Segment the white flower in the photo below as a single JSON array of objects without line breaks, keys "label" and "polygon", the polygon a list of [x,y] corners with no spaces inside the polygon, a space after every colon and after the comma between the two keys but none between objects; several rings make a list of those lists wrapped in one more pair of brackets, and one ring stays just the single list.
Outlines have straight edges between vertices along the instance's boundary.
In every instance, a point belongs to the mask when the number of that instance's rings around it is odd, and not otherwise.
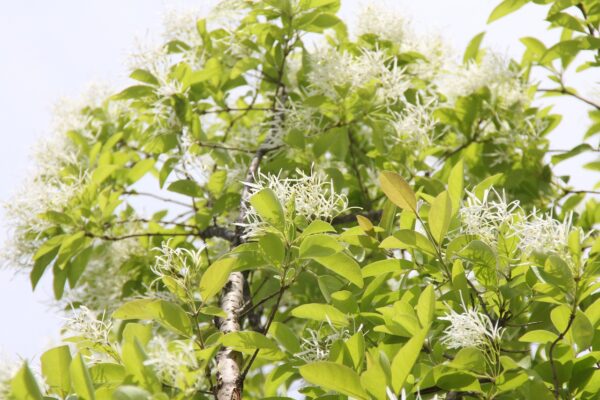
[{"label": "white flower", "polygon": [[514,230],[515,234],[519,239],[518,245],[522,252],[529,254],[533,252],[546,253],[557,253],[561,255],[566,255],[568,246],[568,239],[572,229],[572,214],[568,214],[564,221],[559,221],[553,218],[551,214],[546,214],[540,215],[534,210],[529,216],[522,219],[514,225]]},{"label": "white flower", "polygon": [[5,400],[11,399],[12,391],[11,382],[14,377],[19,369],[19,364],[12,360],[7,357],[2,356],[0,359],[0,399]]},{"label": "white flower", "polygon": [[398,67],[396,61],[391,59],[381,51],[364,50],[357,57],[345,52],[340,52],[330,47],[322,46],[309,55],[311,69],[309,73],[309,78],[314,92],[323,93],[332,98],[338,98],[336,88],[348,85],[354,90],[361,88],[374,81],[377,85],[377,93],[379,101],[388,106],[398,101],[406,90],[411,86],[409,78],[404,74],[404,70]]},{"label": "white flower", "polygon": [[169,245],[170,241],[162,242],[162,247],[153,249],[160,252],[160,255],[156,256],[155,263],[151,268],[152,272],[158,277],[157,280],[165,277],[169,278],[189,294],[193,293],[198,280],[201,266],[204,261],[201,254],[204,249],[204,246],[197,250],[191,250],[179,247],[174,249]]},{"label": "white flower", "polygon": [[85,306],[80,306],[79,308],[73,311],[73,315],[67,319],[64,328],[67,334],[79,337],[97,344],[107,345],[110,343],[109,338],[112,327],[112,321],[106,320],[104,313],[100,318],[93,312]]},{"label": "white flower", "polygon": [[360,14],[357,24],[357,35],[373,34],[384,40],[390,41],[398,45],[401,53],[415,52],[424,56],[425,60],[419,59],[412,62],[407,66],[409,72],[425,80],[432,80],[449,62],[450,51],[448,47],[443,41],[440,34],[416,34],[412,28],[410,22],[401,13],[394,9],[393,4],[386,4],[386,2],[378,2],[367,5]]},{"label": "white flower", "polygon": [[[323,174],[313,172],[309,175],[297,169],[298,178],[282,178],[278,175],[266,174],[259,173],[255,183],[245,183],[250,189],[249,197],[266,188],[272,189],[283,208],[286,216],[293,217],[290,211],[294,210],[295,215],[303,217],[308,221],[319,219],[324,220],[331,220],[348,209],[348,200],[345,195],[336,193],[333,186],[333,181],[327,181]],[[254,237],[261,233],[267,225],[262,220],[255,210],[249,203],[245,202],[243,206],[247,220],[239,225],[245,227],[245,237]],[[294,205],[290,208],[290,202]]]},{"label": "white flower", "polygon": [[171,9],[166,11],[163,17],[164,37],[168,41],[172,41],[176,40],[181,41],[192,47],[197,47],[202,46],[203,42],[197,28],[197,21],[204,17],[203,13],[196,9],[180,10]]},{"label": "white flower", "polygon": [[429,101],[426,105],[418,104],[414,105],[407,102],[404,109],[401,113],[393,113],[391,123],[397,135],[397,140],[403,144],[407,144],[413,148],[421,149],[430,145],[434,138],[434,131],[437,121],[433,116],[433,109],[434,101]]},{"label": "white flower", "polygon": [[82,191],[88,179],[87,175],[62,178],[53,175],[55,171],[47,170],[48,176],[42,174],[42,170],[39,172],[33,173],[8,201],[2,204],[5,211],[6,220],[10,233],[10,240],[6,240],[2,254],[2,259],[9,265],[28,268],[32,266],[32,257],[41,243],[40,234],[54,224],[45,219],[39,218],[40,214],[50,211],[63,212],[68,205],[70,201]]},{"label": "white flower", "polygon": [[455,311],[451,309],[446,315],[438,319],[449,322],[450,326],[445,329],[442,341],[448,348],[455,348],[476,347],[482,349],[488,349],[496,343],[500,341],[503,331],[497,324],[493,324],[488,316],[479,312],[475,309],[462,304],[463,312],[459,314]]},{"label": "white flower", "polygon": [[356,29],[358,35],[371,34],[376,35],[382,39],[400,44],[406,39],[408,27],[408,22],[397,12],[386,7],[382,7],[379,3],[370,3],[362,9],[357,20],[357,25]]},{"label": "white flower", "polygon": [[321,117],[318,112],[318,109],[303,105],[302,102],[288,100],[287,104],[279,106],[272,115],[267,116],[266,129],[268,132],[267,137],[260,146],[265,149],[271,149],[279,147],[284,144],[284,140],[289,133],[294,131],[301,132],[302,135],[307,136],[319,132],[319,124]]},{"label": "white flower", "polygon": [[493,95],[499,99],[501,104],[507,106],[511,106],[515,104],[523,104],[528,102],[527,92],[528,88],[526,84],[522,82],[518,72],[511,70],[505,61],[498,55],[491,53],[486,55],[480,63],[472,61],[465,65],[456,65],[439,79],[438,84],[440,91],[448,97],[450,101],[454,101],[457,97],[466,96],[484,87],[489,87]]},{"label": "white flower", "polygon": [[169,385],[179,388],[189,395],[202,388],[203,382],[194,372],[199,371],[200,365],[196,353],[196,349],[192,340],[182,341],[176,341],[168,342],[163,336],[155,336],[148,345],[147,349],[148,357],[144,362],[145,365],[152,366],[160,380]]},{"label": "white flower", "polygon": [[[317,330],[307,328],[305,332],[308,334],[308,337],[301,337],[302,343],[300,344],[301,350],[300,352],[294,354],[294,356],[308,362],[323,361],[328,359],[332,345],[339,340],[344,341],[348,339],[352,336],[350,332],[347,328],[336,328],[329,320],[327,326],[322,326]],[[360,331],[362,326],[357,330]]]},{"label": "white flower", "polygon": [[470,235],[476,235],[484,242],[494,249],[497,245],[498,237],[503,226],[512,222],[514,218],[513,213],[519,209],[519,201],[507,202],[505,194],[500,195],[494,188],[486,189],[481,200],[473,192],[467,192],[467,197],[466,201],[460,209],[459,214],[462,221],[461,229],[462,233]]}]

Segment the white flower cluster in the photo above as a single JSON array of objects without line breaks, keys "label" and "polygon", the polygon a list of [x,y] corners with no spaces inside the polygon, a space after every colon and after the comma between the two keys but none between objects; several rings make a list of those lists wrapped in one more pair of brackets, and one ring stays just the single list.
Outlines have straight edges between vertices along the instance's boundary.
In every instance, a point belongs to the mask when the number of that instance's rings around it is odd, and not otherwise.
[{"label": "white flower cluster", "polygon": [[572,231],[572,214],[569,214],[562,222],[553,218],[551,214],[547,214],[539,215],[535,210],[526,218],[524,218],[515,224],[513,228],[516,234],[519,238],[519,247],[523,253],[528,254],[535,252],[544,253],[555,253],[565,256],[568,248],[568,244],[569,236]]},{"label": "white flower cluster", "polygon": [[[249,197],[266,188],[272,189],[282,206],[286,215],[292,217],[291,212],[294,211],[295,215],[303,217],[309,221],[318,219],[325,220],[331,220],[348,209],[348,200],[345,195],[336,193],[332,181],[328,181],[322,173],[313,172],[309,175],[298,169],[296,178],[282,178],[278,175],[266,174],[259,173],[254,183],[244,183],[250,188]],[[249,203],[244,203],[244,209],[246,221],[239,225],[245,227],[245,237],[254,237],[258,235],[266,228],[266,224],[262,220],[256,211]]]},{"label": "white flower cluster", "polygon": [[493,248],[497,248],[498,236],[505,224],[511,224],[514,219],[514,213],[519,210],[519,201],[507,202],[505,193],[499,194],[494,188],[485,190],[481,200],[473,192],[467,192],[467,198],[459,212],[462,223],[461,228],[462,233],[472,235],[476,235],[484,242]]},{"label": "white flower cluster", "polygon": [[490,348],[500,341],[503,333],[503,329],[499,327],[497,323],[493,324],[488,316],[479,312],[475,309],[464,305],[462,303],[463,313],[458,313],[452,309],[443,316],[438,319],[451,323],[444,331],[442,342],[449,348],[455,349],[469,347],[475,347],[486,350]]},{"label": "white flower cluster", "polygon": [[441,76],[437,83],[441,92],[448,97],[449,101],[454,101],[457,97],[466,96],[484,87],[488,87],[501,104],[508,107],[517,104],[526,104],[530,100],[527,94],[528,86],[521,79],[518,72],[510,69],[507,65],[506,61],[496,54],[490,52],[479,63],[472,61],[465,65],[456,65]]},{"label": "white flower cluster", "polygon": [[357,35],[372,34],[377,35],[379,38],[399,44],[403,43],[407,38],[409,31],[408,21],[398,13],[380,6],[378,3],[370,3],[361,10],[357,19],[356,31]]},{"label": "white flower cluster", "polygon": [[416,59],[407,66],[407,71],[426,81],[431,81],[440,73],[450,61],[450,50],[438,34],[425,34],[419,35],[414,32],[409,21],[399,12],[395,10],[393,4],[385,4],[385,2],[378,2],[367,5],[359,15],[357,23],[357,35],[373,34],[384,40],[390,41],[399,46],[400,52],[404,53],[415,52],[421,54],[426,59]]},{"label": "white flower cluster", "polygon": [[467,192],[467,199],[459,211],[459,215],[462,223],[460,228],[462,233],[477,236],[484,242],[493,248],[497,247],[499,235],[503,234],[507,237],[516,237],[519,250],[526,255],[533,253],[555,253],[563,257],[568,261],[568,247],[569,235],[573,231],[572,214],[567,215],[563,221],[559,221],[553,218],[552,214],[541,214],[534,209],[528,216],[520,209],[518,201],[507,202],[505,193],[501,195],[492,188],[485,191],[481,199],[471,192]]},{"label": "white flower cluster", "polygon": [[195,286],[199,277],[200,268],[203,261],[201,254],[204,249],[203,247],[197,250],[191,250],[184,248],[172,248],[168,241],[162,243],[161,248],[154,248],[160,253],[155,259],[155,263],[151,268],[152,272],[157,276],[157,281],[165,277],[167,277],[188,294],[194,293]]},{"label": "white flower cluster", "polygon": [[392,60],[382,51],[376,51],[364,50],[360,55],[355,56],[345,52],[341,52],[330,47],[322,46],[310,54],[311,69],[309,75],[313,92],[322,93],[332,98],[338,98],[336,88],[348,85],[354,90],[361,88],[372,82],[376,84],[378,100],[385,105],[393,104],[401,99],[405,91],[411,87],[410,78],[406,76],[403,69],[397,66],[396,60]]},{"label": "white flower cluster", "polygon": [[155,336],[148,345],[147,349],[148,357],[143,363],[153,367],[159,379],[163,382],[171,386],[182,389],[186,394],[194,393],[202,387],[202,380],[197,377],[194,373],[200,368],[194,344],[192,340],[184,341],[174,341],[168,342],[163,336]]},{"label": "white flower cluster", "polygon": [[265,126],[267,132],[267,137],[261,144],[261,148],[266,149],[273,149],[282,146],[286,137],[290,132],[295,131],[301,132],[305,137],[319,132],[319,123],[321,118],[317,108],[307,106],[297,101],[289,100],[285,105],[280,105],[267,119]]},{"label": "white flower cluster", "polygon": [[0,399],[6,400],[11,399],[12,391],[11,382],[14,377],[18,371],[19,367],[18,363],[8,359],[8,357],[2,356],[0,359]]},{"label": "white flower cluster", "polygon": [[418,104],[414,105],[407,102],[402,112],[392,114],[391,124],[396,134],[395,140],[412,149],[422,149],[429,146],[434,139],[434,131],[437,121],[433,116],[433,108],[436,106],[432,100],[425,104]]},{"label": "white flower cluster", "polygon": [[344,341],[348,339],[352,336],[350,332],[347,328],[336,328],[329,320],[327,326],[322,326],[317,330],[307,328],[306,331],[308,338],[302,337],[301,350],[300,352],[294,354],[294,356],[307,362],[323,361],[328,359],[332,345],[338,341]]},{"label": "white flower cluster", "polygon": [[180,10],[171,9],[166,11],[163,17],[164,34],[163,35],[167,41],[172,41],[177,40],[183,42],[188,45],[194,47],[198,47],[202,46],[203,42],[197,28],[197,21],[204,17],[203,13],[196,9],[189,9],[184,11]]},{"label": "white flower cluster", "polygon": [[112,327],[112,322],[109,320],[105,320],[105,315],[99,316],[85,306],[80,306],[79,308],[73,311],[73,315],[67,319],[64,327],[65,333],[74,336],[80,337],[91,342],[104,345],[108,345],[110,343],[109,338]]}]

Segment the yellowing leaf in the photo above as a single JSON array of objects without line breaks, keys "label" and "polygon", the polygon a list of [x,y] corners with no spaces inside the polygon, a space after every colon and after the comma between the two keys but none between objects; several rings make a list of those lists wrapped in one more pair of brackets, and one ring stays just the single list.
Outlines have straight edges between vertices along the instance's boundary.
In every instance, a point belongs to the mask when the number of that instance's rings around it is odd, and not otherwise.
[{"label": "yellowing leaf", "polygon": [[386,195],[394,204],[403,209],[407,209],[416,212],[416,197],[413,191],[405,180],[399,175],[393,172],[386,172],[388,171],[380,173],[379,178],[382,190]]}]

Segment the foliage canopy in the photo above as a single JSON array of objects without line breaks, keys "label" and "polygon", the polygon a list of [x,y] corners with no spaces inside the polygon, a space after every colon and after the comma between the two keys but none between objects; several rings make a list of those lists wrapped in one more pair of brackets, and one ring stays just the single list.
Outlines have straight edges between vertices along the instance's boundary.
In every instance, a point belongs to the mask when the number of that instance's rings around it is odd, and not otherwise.
[{"label": "foliage canopy", "polygon": [[[553,166],[566,159],[598,148],[584,142],[562,153],[552,153],[546,136],[560,123],[560,116],[534,104],[535,92],[572,96],[592,106],[588,140],[600,133],[600,106],[564,84],[564,72],[570,64],[591,55],[579,68],[598,68],[600,5],[595,2],[533,1],[549,5],[548,21],[563,31],[560,43],[547,47],[535,38],[523,38],[526,49],[522,61],[508,61],[481,46],[484,34],[477,34],[459,60],[436,37],[419,37],[396,15],[368,6],[353,33],[337,15],[339,0],[223,1],[206,19],[192,14],[169,16],[162,46],[141,51],[132,57],[132,85],[117,93],[97,90],[78,104],[62,103],[55,135],[37,150],[39,168],[8,207],[13,223],[14,243],[10,263],[28,271],[34,288],[45,275],[52,278],[55,297],[71,316],[65,327],[65,344],[49,350],[41,356],[41,377],[25,364],[4,385],[2,394],[9,399],[193,399],[284,398],[296,391],[307,399],[522,398],[596,398],[600,390],[600,332],[598,202],[553,173]],[[528,78],[533,67],[546,69],[557,88],[541,88]],[[492,21],[520,8],[528,1],[503,1],[489,17]]]}]

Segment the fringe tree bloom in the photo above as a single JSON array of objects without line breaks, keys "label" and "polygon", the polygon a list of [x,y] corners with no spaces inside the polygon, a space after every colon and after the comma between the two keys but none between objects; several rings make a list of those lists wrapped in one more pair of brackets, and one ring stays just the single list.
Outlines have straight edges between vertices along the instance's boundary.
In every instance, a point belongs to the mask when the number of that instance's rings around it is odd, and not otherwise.
[{"label": "fringe tree bloom", "polygon": [[479,312],[473,308],[467,307],[462,303],[463,313],[458,313],[452,309],[443,316],[438,319],[449,322],[450,326],[444,330],[442,341],[448,348],[455,349],[470,347],[474,347],[482,349],[488,349],[501,340],[503,329],[499,327],[497,323],[493,324],[488,316]]},{"label": "fringe tree bloom", "polygon": [[[327,360],[329,356],[331,348],[335,342],[348,340],[352,335],[347,328],[337,328],[328,320],[327,326],[321,326],[316,330],[309,328],[305,329],[308,336],[307,338],[303,337],[301,338],[302,342],[300,345],[301,351],[294,354],[294,356],[307,362],[322,361]],[[362,330],[362,326],[357,330],[358,331]]]},{"label": "fringe tree bloom", "polygon": [[374,81],[377,85],[377,94],[379,101],[386,105],[392,104],[398,101],[406,90],[411,86],[409,78],[404,74],[404,70],[398,67],[395,60],[391,60],[383,51],[364,50],[357,57],[345,52],[340,52],[330,47],[323,47],[310,54],[311,70],[308,75],[314,92],[321,92],[334,99],[338,97],[336,88],[348,85],[355,90],[361,88]]},{"label": "fringe tree bloom", "polygon": [[164,34],[163,35],[167,41],[180,41],[192,47],[198,47],[202,46],[203,42],[197,27],[197,22],[204,16],[198,9],[179,10],[171,9],[166,12],[163,17]]},{"label": "fringe tree bloom", "polygon": [[17,373],[19,369],[19,365],[12,360],[10,360],[6,357],[2,356],[0,359],[0,399],[11,399],[12,391],[11,382],[14,377]]},{"label": "fringe tree bloom", "polygon": [[498,237],[503,226],[512,222],[514,218],[513,213],[519,210],[519,201],[507,202],[505,194],[500,195],[494,188],[486,189],[481,200],[473,192],[467,192],[467,199],[459,211],[459,215],[462,221],[461,230],[465,234],[478,236],[481,240],[493,248],[497,247]]},{"label": "fringe tree bloom", "polygon": [[401,13],[393,10],[393,5],[378,2],[367,5],[362,11],[357,22],[357,35],[372,34],[384,40],[390,41],[398,45],[401,53],[415,52],[423,55],[425,59],[416,59],[407,66],[407,71],[425,80],[429,81],[436,77],[450,61],[450,51],[448,47],[442,40],[440,34],[416,35],[409,22]]},{"label": "fringe tree bloom", "polygon": [[399,44],[405,41],[408,33],[408,22],[398,13],[383,7],[376,3],[370,3],[360,11],[357,21],[356,33],[359,35],[371,34],[375,35],[384,40],[390,41]]},{"label": "fringe tree bloom", "polygon": [[202,254],[203,248],[196,250],[191,250],[184,248],[172,248],[168,241],[162,243],[161,248],[153,248],[161,253],[155,259],[155,263],[151,268],[152,272],[160,279],[167,277],[188,293],[193,293],[199,276],[200,267],[203,262]]},{"label": "fringe tree bloom", "polygon": [[112,323],[110,320],[106,321],[104,313],[100,318],[86,306],[80,306],[77,310],[73,310],[73,315],[67,319],[64,329],[67,333],[77,337],[81,337],[94,343],[103,344],[109,344],[109,338],[112,327]]},{"label": "fringe tree bloom", "polygon": [[569,235],[573,229],[572,224],[572,214],[568,214],[564,221],[559,221],[553,218],[551,214],[540,215],[534,210],[529,216],[524,218],[513,226],[515,234],[519,239],[518,245],[522,252],[526,254],[530,254],[534,252],[543,253],[549,253],[553,252],[562,255],[566,255]]},{"label": "fringe tree bloom", "polygon": [[474,62],[469,62],[466,66],[462,65],[456,65],[439,79],[438,86],[441,92],[448,97],[450,101],[454,101],[457,97],[466,96],[484,87],[488,87],[492,92],[500,101],[504,106],[511,106],[515,104],[524,104],[528,102],[529,98],[527,94],[528,86],[521,79],[518,72],[511,70],[505,61],[499,56],[495,54],[488,54],[480,63]]},{"label": "fringe tree bloom", "polygon": [[[324,220],[331,220],[348,209],[348,200],[345,195],[336,193],[331,180],[327,181],[323,174],[312,172],[309,176],[300,170],[296,170],[298,178],[281,178],[280,175],[264,174],[260,173],[254,183],[245,183],[250,189],[249,197],[266,188],[272,189],[282,206],[286,215],[291,218],[298,216],[302,217],[308,221],[319,219]],[[262,221],[259,215],[248,202],[243,205],[247,221],[239,225],[245,227],[245,237],[254,237],[258,235],[266,228],[266,224]]]},{"label": "fringe tree bloom", "polygon": [[196,353],[196,349],[192,340],[184,341],[176,341],[168,342],[163,336],[155,336],[150,342],[147,349],[148,357],[144,362],[144,364],[152,367],[161,381],[171,386],[182,389],[186,394],[191,394],[202,388],[202,380],[198,378],[194,372],[198,371],[200,367]]},{"label": "fringe tree bloom", "polygon": [[401,113],[393,113],[393,118],[391,124],[397,135],[397,140],[402,143],[408,145],[412,148],[421,149],[432,144],[433,136],[433,131],[438,121],[432,115],[432,108],[433,102],[431,101],[426,104],[420,104],[414,105],[407,102],[404,109]]}]

